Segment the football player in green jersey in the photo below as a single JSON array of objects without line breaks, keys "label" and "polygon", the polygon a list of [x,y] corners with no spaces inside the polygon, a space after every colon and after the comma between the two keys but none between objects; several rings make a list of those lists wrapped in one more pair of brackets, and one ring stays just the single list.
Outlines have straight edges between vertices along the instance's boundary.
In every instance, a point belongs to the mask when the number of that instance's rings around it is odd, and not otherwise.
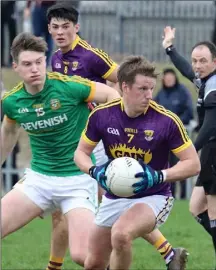
[{"label": "football player in green jersey", "polygon": [[17,186],[3,197],[1,203],[1,217],[2,238],[14,232],[47,210],[54,208],[60,208],[67,220],[69,233],[69,244],[71,257],[76,263],[83,265],[87,250],[88,233],[94,218],[95,211],[94,192],[94,180],[87,175],[81,172],[74,162],[74,153],[79,141],[81,133],[85,126],[89,113],[86,103],[93,100],[99,103],[103,103],[119,97],[117,91],[104,84],[90,81],[77,76],[69,77],[56,72],[46,73],[46,59],[45,54],[47,46],[44,40],[29,33],[21,33],[14,39],[11,49],[14,69],[24,81],[3,96],[2,102],[3,110],[5,114],[1,129],[1,160],[4,161],[13,148],[17,140],[20,128],[24,128],[29,135],[32,154],[31,168],[25,171],[23,184]]}]

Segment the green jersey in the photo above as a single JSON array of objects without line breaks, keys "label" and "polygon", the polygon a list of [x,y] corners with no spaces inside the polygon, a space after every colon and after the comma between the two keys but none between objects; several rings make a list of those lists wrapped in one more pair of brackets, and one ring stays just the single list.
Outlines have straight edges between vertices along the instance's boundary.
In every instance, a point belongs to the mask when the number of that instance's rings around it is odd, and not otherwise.
[{"label": "green jersey", "polygon": [[89,110],[85,102],[93,101],[95,89],[95,82],[90,81],[77,76],[70,77],[56,72],[47,73],[46,81],[43,90],[34,95],[31,94],[26,91],[23,82],[12,90],[6,93],[2,100],[3,109],[8,121],[16,121],[19,125],[25,129],[29,136],[32,155],[31,168],[35,171],[46,175],[55,176],[69,176],[83,174],[74,162],[74,153],[77,147],[81,134],[85,127],[89,114]]}]

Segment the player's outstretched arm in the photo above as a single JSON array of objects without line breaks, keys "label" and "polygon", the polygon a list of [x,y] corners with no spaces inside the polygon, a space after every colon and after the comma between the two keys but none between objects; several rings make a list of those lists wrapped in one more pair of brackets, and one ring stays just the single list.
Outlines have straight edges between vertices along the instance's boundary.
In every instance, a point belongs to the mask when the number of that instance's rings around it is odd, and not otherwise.
[{"label": "player's outstretched arm", "polygon": [[172,62],[175,66],[181,73],[184,76],[193,82],[195,75],[193,71],[192,67],[185,58],[178,53],[176,49],[173,45],[173,43],[175,36],[175,28],[171,28],[170,26],[166,26],[164,29],[164,33],[162,45],[166,51],[166,52],[169,56]]},{"label": "player's outstretched arm", "polygon": [[201,167],[199,157],[193,144],[191,145],[185,149],[175,154],[178,157],[179,161],[176,165],[168,169],[164,170],[165,171],[166,179],[164,179],[164,181],[173,182],[186,179],[188,178],[199,174]]},{"label": "player's outstretched arm", "polygon": [[93,101],[94,100],[97,103],[105,103],[111,101],[120,97],[119,92],[118,94],[117,90],[102,83],[97,82],[96,84],[96,88]]},{"label": "player's outstretched arm", "polygon": [[179,152],[176,155],[180,160],[176,165],[168,169],[159,171],[155,170],[148,165],[141,161],[140,160],[140,164],[143,168],[143,171],[136,174],[135,177],[142,179],[133,185],[134,189],[134,193],[136,194],[146,190],[151,187],[155,185],[160,184],[164,182],[174,182],[186,179],[190,177],[198,174],[200,170],[200,163],[199,158],[193,145],[191,145],[186,149]]},{"label": "player's outstretched arm", "polygon": [[18,139],[20,127],[16,124],[16,122],[9,119],[5,116],[2,123],[1,128],[1,160],[2,164],[3,164],[9,154],[10,154],[14,147]]}]

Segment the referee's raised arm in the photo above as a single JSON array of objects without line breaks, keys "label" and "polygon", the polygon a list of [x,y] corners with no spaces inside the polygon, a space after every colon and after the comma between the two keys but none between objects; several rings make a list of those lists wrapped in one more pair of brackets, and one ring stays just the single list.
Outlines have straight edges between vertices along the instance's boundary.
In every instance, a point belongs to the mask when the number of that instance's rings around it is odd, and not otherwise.
[{"label": "referee's raised arm", "polygon": [[193,82],[195,78],[195,74],[192,68],[192,67],[184,57],[179,54],[173,44],[173,43],[175,36],[175,28],[171,28],[170,26],[167,26],[164,28],[164,32],[162,45],[164,48],[167,54],[169,55],[170,59],[175,66],[181,73],[184,76]]}]

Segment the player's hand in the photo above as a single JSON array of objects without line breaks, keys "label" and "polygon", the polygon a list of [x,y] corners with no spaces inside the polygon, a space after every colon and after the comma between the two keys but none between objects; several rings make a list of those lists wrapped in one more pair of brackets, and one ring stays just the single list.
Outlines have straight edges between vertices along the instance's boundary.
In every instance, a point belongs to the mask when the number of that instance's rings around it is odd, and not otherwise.
[{"label": "player's hand", "polygon": [[136,194],[146,190],[154,186],[155,185],[162,183],[164,180],[163,174],[161,171],[157,171],[152,168],[144,163],[143,161],[139,161],[139,162],[143,169],[143,171],[136,174],[135,177],[136,178],[142,178],[142,180],[132,185],[135,189],[134,188],[134,193]]},{"label": "player's hand", "polygon": [[100,166],[92,166],[89,170],[89,175],[97,181],[103,189],[104,189],[108,192],[111,193],[109,189],[106,184],[107,177],[105,175],[106,170],[108,166],[111,162],[113,160],[110,160],[108,161],[104,164]]},{"label": "player's hand", "polygon": [[165,49],[172,45],[175,37],[175,30],[177,29],[173,28],[169,27],[171,26],[167,26],[164,28],[164,32],[162,45],[164,48]]}]

